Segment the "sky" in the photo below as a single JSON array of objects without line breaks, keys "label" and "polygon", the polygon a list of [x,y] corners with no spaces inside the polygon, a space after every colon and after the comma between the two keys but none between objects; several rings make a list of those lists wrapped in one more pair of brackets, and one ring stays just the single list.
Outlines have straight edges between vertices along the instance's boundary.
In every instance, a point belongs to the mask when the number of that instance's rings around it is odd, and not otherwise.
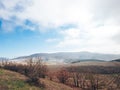
[{"label": "sky", "polygon": [[64,52],[76,52],[85,51],[101,53],[116,54],[120,54],[120,0],[0,0],[0,57],[6,57],[13,58],[15,57],[27,55],[35,53],[39,53]]}]

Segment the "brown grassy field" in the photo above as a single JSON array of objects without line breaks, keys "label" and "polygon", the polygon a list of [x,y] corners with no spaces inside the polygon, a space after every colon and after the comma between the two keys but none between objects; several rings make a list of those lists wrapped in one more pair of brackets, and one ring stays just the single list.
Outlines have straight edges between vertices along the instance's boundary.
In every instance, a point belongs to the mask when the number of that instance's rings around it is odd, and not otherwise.
[{"label": "brown grassy field", "polygon": [[42,90],[42,89],[35,86],[32,86],[27,83],[26,84],[26,80],[29,79],[27,77],[16,72],[13,72],[8,70],[0,69],[0,90]]},{"label": "brown grassy field", "polygon": [[11,71],[2,69],[0,69],[0,90],[72,90],[74,89],[66,85],[59,83],[51,81],[47,79],[42,79],[41,77],[40,81],[45,84],[45,88],[41,88],[31,85],[30,86],[27,82],[26,84],[26,80],[29,79],[25,76],[16,72]]},{"label": "brown grassy field", "polygon": [[47,65],[50,71],[57,71],[61,68],[64,67],[67,68],[65,67],[76,66],[106,66],[104,67],[113,66],[120,66],[120,62],[101,62],[97,61],[99,62],[93,62],[87,61],[85,62],[73,63],[63,64],[49,65]]},{"label": "brown grassy field", "polygon": [[85,61],[87,62],[82,62],[71,64],[68,65],[71,66],[69,65],[78,66],[120,66],[120,62],[105,62],[93,61],[95,62],[91,61],[93,62],[89,61]]},{"label": "brown grassy field", "polygon": [[[53,76],[59,71],[64,68],[65,69],[67,69],[69,74],[69,78],[67,79],[66,84],[72,87],[78,87],[79,89],[80,90],[120,90],[119,84],[120,80],[120,62],[82,62],[78,63],[71,64],[55,65],[50,65],[48,66],[50,70],[51,73],[52,71],[52,76]],[[64,71],[63,74],[60,74],[62,78],[62,75],[64,75]],[[55,80],[53,79],[53,81],[57,81]],[[56,77],[52,77],[54,78]]]},{"label": "brown grassy field", "polygon": [[[119,90],[120,88],[120,84],[119,86],[120,80],[120,63],[118,62],[82,62],[70,64],[66,64],[48,65],[47,66],[45,65],[41,62],[40,61],[35,63],[30,61],[26,65],[13,63],[9,63],[1,65],[0,74],[0,90]],[[12,71],[9,71],[10,70]]]}]

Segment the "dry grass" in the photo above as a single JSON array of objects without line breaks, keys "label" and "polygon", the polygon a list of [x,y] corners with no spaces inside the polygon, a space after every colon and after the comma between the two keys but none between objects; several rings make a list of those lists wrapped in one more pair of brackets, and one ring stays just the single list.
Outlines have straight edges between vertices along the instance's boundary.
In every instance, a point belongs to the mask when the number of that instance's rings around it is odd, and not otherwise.
[{"label": "dry grass", "polygon": [[87,62],[82,62],[71,64],[67,65],[69,66],[73,65],[71,66],[107,66],[105,67],[110,66],[120,66],[120,62],[98,62],[100,61],[97,62],[93,61],[95,62],[85,61]]},{"label": "dry grass", "polygon": [[43,89],[33,86],[31,86],[25,82],[27,80],[27,76],[26,78],[25,76],[18,73],[6,70],[2,69],[0,69],[0,90],[41,90]]},{"label": "dry grass", "polygon": [[47,79],[41,79],[43,78],[40,79],[41,83],[44,83],[45,85],[45,89],[40,88],[35,86],[31,86],[27,83],[25,82],[28,78],[25,76],[16,72],[13,72],[8,70],[0,69],[0,90],[77,90],[77,89],[69,87],[69,86],[59,83],[51,81]]},{"label": "dry grass", "polygon": [[48,65],[49,71],[54,72],[59,70],[64,67],[67,68],[67,67],[76,66],[106,66],[104,67],[113,66],[120,66],[120,62],[98,62],[100,61],[97,62],[93,61],[95,62],[85,61],[87,62],[82,62],[70,64],[71,63],[67,64],[57,65],[58,64],[54,65]]},{"label": "dry grass", "polygon": [[[40,81],[45,84],[46,88],[46,90],[78,90],[77,88],[72,88],[64,84],[59,83],[51,81],[47,79],[42,79],[41,77]],[[79,88],[79,90],[80,90],[82,89]]]}]

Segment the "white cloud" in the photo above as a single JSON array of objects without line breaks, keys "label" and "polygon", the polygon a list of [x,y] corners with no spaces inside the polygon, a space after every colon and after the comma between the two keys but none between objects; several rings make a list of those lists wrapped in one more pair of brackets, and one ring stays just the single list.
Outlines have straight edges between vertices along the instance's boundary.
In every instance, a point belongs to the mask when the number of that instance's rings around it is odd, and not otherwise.
[{"label": "white cloud", "polygon": [[31,0],[11,0],[13,1],[7,0],[2,0],[1,2],[0,0],[0,5],[2,5],[2,8],[0,8],[0,17],[3,19],[8,20],[12,18],[10,17],[16,16],[17,18],[18,14],[19,14],[26,9],[26,7],[30,5],[28,2]]},{"label": "white cloud", "polygon": [[69,23],[76,23],[74,24],[82,23],[80,24],[84,23],[89,24],[89,20],[90,20],[92,16],[91,12],[90,14],[88,8],[86,4],[88,3],[82,0],[75,0],[77,1],[69,0],[35,0],[31,6],[27,8],[24,12],[19,14],[18,17],[22,18],[20,19],[24,19],[28,18],[32,20],[38,21],[39,24],[41,24],[46,27],[46,26],[49,27],[57,27],[64,24]]},{"label": "white cloud", "polygon": [[[77,51],[90,51],[104,53],[120,53],[119,51],[120,49],[118,42],[117,45],[112,38],[111,40],[112,36],[113,37],[117,35],[119,34],[117,33],[120,32],[120,27],[117,25],[115,25],[109,22],[110,23],[105,22],[103,26],[88,28],[90,29],[85,30],[78,28],[70,29],[62,31],[62,33],[60,33],[64,36],[63,40],[60,40],[62,41],[58,43],[57,47],[62,49],[70,51],[70,50]],[[117,40],[116,37],[114,38],[119,42],[118,39],[119,37],[117,36]]]},{"label": "white cloud", "polygon": [[[120,1],[118,0],[31,0],[31,3],[28,3],[29,0],[22,1],[20,0],[14,0],[12,1],[6,0],[2,1],[1,2],[5,5],[6,9],[0,9],[0,16],[1,18],[9,20],[10,16],[16,16],[22,24],[26,19],[27,19],[34,22],[38,24],[39,28],[43,27],[42,28],[42,29],[47,28],[56,28],[62,26],[66,24],[73,24],[77,25],[77,28],[71,28],[63,30],[58,29],[58,33],[63,36],[62,37],[61,41],[58,43],[57,47],[60,47],[61,49],[74,51],[81,50],[88,50],[97,52],[101,52],[112,53],[112,52],[117,53],[119,52],[119,43],[116,43],[110,38],[114,37],[120,33],[120,7]],[[16,5],[21,2],[22,4],[18,5],[24,8],[21,12],[21,10],[16,13],[14,9]],[[47,42],[57,41],[55,39],[48,39]],[[118,41],[120,37],[117,36],[116,42],[118,42]],[[27,1],[27,3],[24,2]],[[33,30],[35,30],[34,27]]]}]

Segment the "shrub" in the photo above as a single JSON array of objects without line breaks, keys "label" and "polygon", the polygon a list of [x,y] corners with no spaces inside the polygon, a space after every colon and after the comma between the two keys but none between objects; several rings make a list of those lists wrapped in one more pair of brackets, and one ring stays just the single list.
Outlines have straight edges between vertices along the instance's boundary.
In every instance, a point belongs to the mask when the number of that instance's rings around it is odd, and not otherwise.
[{"label": "shrub", "polygon": [[62,69],[61,70],[57,72],[57,76],[58,80],[62,83],[66,83],[66,81],[67,81],[69,77],[69,73],[66,71],[68,70]]}]

